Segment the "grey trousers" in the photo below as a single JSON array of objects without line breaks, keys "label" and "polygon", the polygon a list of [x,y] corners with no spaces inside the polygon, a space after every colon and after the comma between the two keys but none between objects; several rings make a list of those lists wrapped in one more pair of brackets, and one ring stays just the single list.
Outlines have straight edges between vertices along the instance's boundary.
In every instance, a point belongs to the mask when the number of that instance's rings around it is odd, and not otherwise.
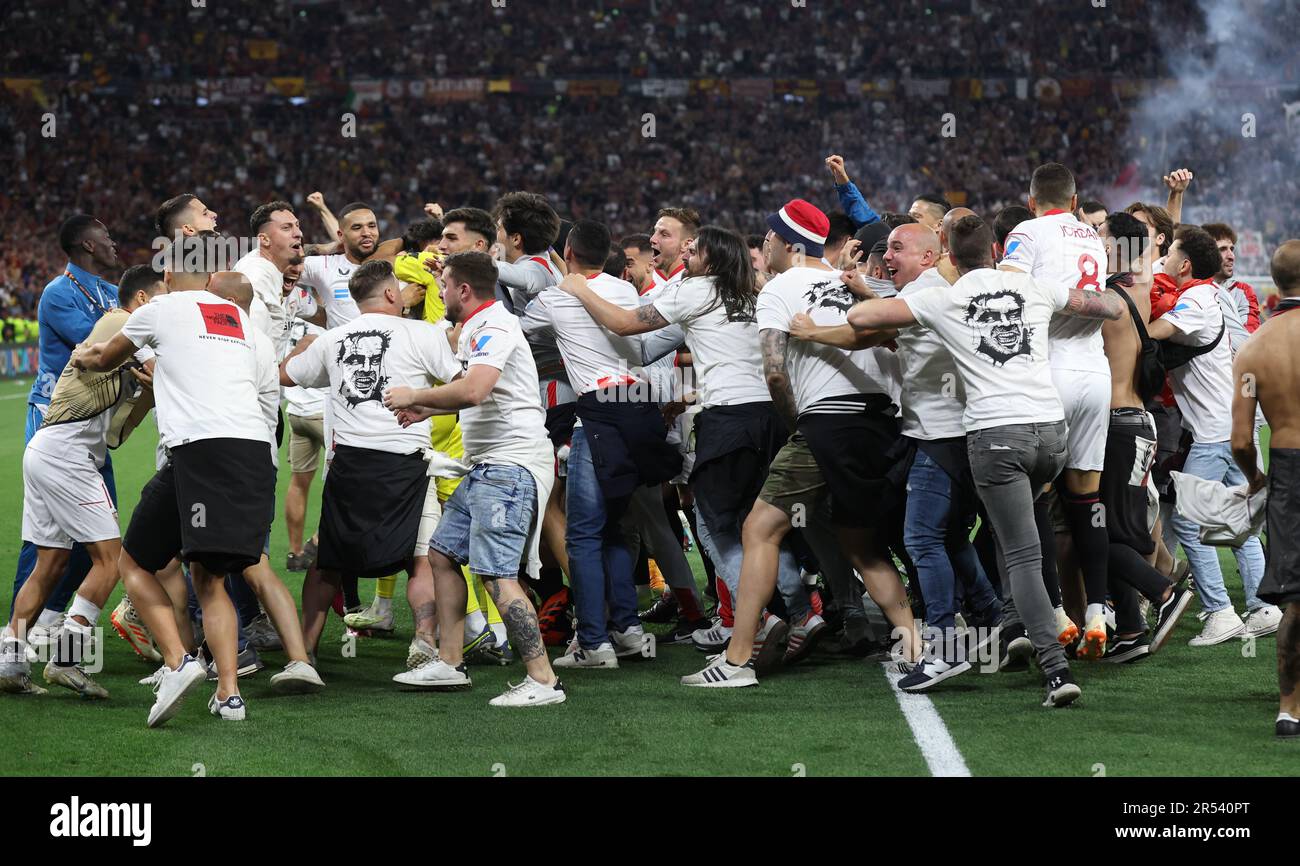
[{"label": "grey trousers", "polygon": [[967,448],[974,480],[995,534],[1004,580],[1010,591],[1005,594],[1003,627],[1022,623],[1038,654],[1039,666],[1045,673],[1068,667],[1067,657],[1057,639],[1053,609],[1043,582],[1042,551],[1034,515],[1034,501],[1045,484],[1052,482],[1065,466],[1067,451],[1067,424],[1063,422],[1009,425],[968,432]]}]

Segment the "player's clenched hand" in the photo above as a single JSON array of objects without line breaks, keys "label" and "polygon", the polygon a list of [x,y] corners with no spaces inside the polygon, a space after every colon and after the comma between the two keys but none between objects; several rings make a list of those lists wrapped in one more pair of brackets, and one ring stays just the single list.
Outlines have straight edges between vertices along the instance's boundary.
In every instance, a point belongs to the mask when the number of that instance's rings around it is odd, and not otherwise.
[{"label": "player's clenched hand", "polygon": [[414,390],[408,386],[394,386],[385,391],[383,397],[383,405],[395,413],[401,410],[407,409],[414,405]]},{"label": "player's clenched hand", "polygon": [[432,410],[421,407],[416,408],[410,408],[401,410],[395,413],[397,421],[401,427],[406,428],[412,425],[420,422],[430,417],[434,414]]},{"label": "player's clenched hand", "polygon": [[790,335],[794,338],[807,341],[811,339],[817,327],[815,323],[808,314],[802,312],[795,315],[791,321],[789,328]]},{"label": "player's clenched hand", "polygon": [[428,216],[435,219],[442,219],[444,213],[442,207],[436,202],[426,203],[423,209]]},{"label": "player's clenched hand", "polygon": [[1170,191],[1176,193],[1182,193],[1187,190],[1194,176],[1190,170],[1186,169],[1178,169],[1163,177],[1163,181]]},{"label": "player's clenched hand", "polygon": [[443,259],[440,257],[432,257],[422,263],[425,268],[436,276],[441,276],[443,269]]},{"label": "player's clenched hand", "polygon": [[845,165],[843,157],[837,154],[826,157],[825,164],[831,172],[834,180],[837,185],[843,185],[849,183],[849,177],[845,169]]},{"label": "player's clenched hand", "polygon": [[307,195],[307,203],[319,210],[325,210],[325,203],[322,192],[317,191]]},{"label": "player's clenched hand", "polygon": [[131,373],[140,384],[145,388],[152,388],[153,379],[152,372],[148,367],[142,366],[138,367],[133,367],[129,368]]},{"label": "player's clenched hand", "polygon": [[853,295],[861,299],[873,299],[878,297],[875,292],[870,289],[861,273],[854,267],[853,269],[845,270],[839,275],[841,280]]},{"label": "player's clenched hand", "polygon": [[559,288],[571,294],[575,294],[580,290],[587,287],[587,278],[579,273],[569,273],[559,285]]},{"label": "player's clenched hand", "polygon": [[837,266],[844,271],[855,269],[863,256],[863,252],[861,248],[861,241],[856,238],[851,238],[844,246],[841,252]]}]

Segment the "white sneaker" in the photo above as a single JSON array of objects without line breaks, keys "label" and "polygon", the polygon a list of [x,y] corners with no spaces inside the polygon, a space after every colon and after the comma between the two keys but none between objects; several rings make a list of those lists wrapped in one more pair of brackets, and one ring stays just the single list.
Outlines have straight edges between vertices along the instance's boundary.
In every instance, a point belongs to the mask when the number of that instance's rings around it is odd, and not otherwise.
[{"label": "white sneaker", "polygon": [[439,658],[438,648],[417,635],[409,644],[406,666],[408,670],[413,670]]},{"label": "white sneaker", "polygon": [[530,676],[526,676],[525,680],[517,685],[508,685],[507,691],[489,701],[489,706],[502,707],[523,707],[562,703],[568,698],[563,686],[558,680],[552,685],[545,685],[535,680]]},{"label": "white sneaker", "polygon": [[173,670],[164,667],[155,688],[156,700],[148,715],[147,723],[150,728],[159,726],[174,716],[179,710],[182,700],[187,692],[199,683],[206,680],[207,673],[202,664],[186,653],[177,669]]},{"label": "white sneaker", "polygon": [[610,636],[616,656],[620,658],[636,656],[643,656],[647,658],[654,658],[655,638],[654,633],[646,633],[641,625],[635,625],[623,632],[614,631],[610,632]]},{"label": "white sneaker", "polygon": [[1282,611],[1275,605],[1267,605],[1247,613],[1245,620],[1245,628],[1244,637],[1261,637],[1277,632],[1282,618]]},{"label": "white sneaker", "polygon": [[161,666],[152,674],[139,680],[139,684],[149,686],[155,686],[160,682],[163,675],[168,669],[165,664]]},{"label": "white sneaker", "polygon": [[227,721],[243,721],[246,717],[246,705],[241,696],[237,695],[232,695],[224,701],[218,701],[215,691],[208,704],[211,714]]},{"label": "white sneaker", "polygon": [[721,653],[716,656],[710,657],[708,665],[699,672],[681,678],[681,685],[710,688],[739,688],[758,684],[752,660],[741,666],[730,664],[726,659],[725,653]]},{"label": "white sneaker", "polygon": [[30,664],[26,654],[15,640],[5,640],[0,651],[0,693],[43,695],[48,691],[36,685],[30,679]]},{"label": "white sneaker", "polygon": [[393,676],[393,682],[416,688],[439,689],[465,689],[471,687],[472,683],[464,664],[454,667],[437,658],[413,670],[400,673]]},{"label": "white sneaker", "polygon": [[696,649],[706,653],[715,654],[724,650],[732,635],[734,629],[722,625],[720,619],[715,619],[715,623],[711,628],[695,630],[692,634],[692,642]]},{"label": "white sneaker", "polygon": [[1232,607],[1209,614],[1206,618],[1204,626],[1201,633],[1189,641],[1190,646],[1199,647],[1215,645],[1241,635],[1247,630],[1244,623]]},{"label": "white sneaker", "polygon": [[276,691],[287,694],[293,694],[312,693],[320,691],[325,685],[318,673],[311,665],[301,661],[290,661],[283,670],[270,678],[270,685]]},{"label": "white sneaker", "polygon": [[610,642],[606,642],[594,649],[584,649],[574,641],[570,645],[566,653],[553,661],[553,667],[564,669],[582,668],[601,669],[615,669],[619,668],[618,655]]}]

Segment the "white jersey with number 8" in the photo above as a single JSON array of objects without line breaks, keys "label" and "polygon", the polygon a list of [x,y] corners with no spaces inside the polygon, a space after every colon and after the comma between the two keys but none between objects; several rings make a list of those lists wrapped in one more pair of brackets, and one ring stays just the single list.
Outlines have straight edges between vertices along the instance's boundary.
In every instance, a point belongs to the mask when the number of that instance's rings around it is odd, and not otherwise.
[{"label": "white jersey with number 8", "polygon": [[[1061,287],[1105,292],[1107,254],[1104,245],[1093,228],[1079,221],[1070,212],[1052,211],[1043,216],[1022,222],[1007,237],[1005,254],[1002,263],[1030,274],[1038,282],[1054,289]],[[1109,373],[1101,333],[1102,322],[1057,314],[1049,325],[1050,366],[1057,369]]]}]

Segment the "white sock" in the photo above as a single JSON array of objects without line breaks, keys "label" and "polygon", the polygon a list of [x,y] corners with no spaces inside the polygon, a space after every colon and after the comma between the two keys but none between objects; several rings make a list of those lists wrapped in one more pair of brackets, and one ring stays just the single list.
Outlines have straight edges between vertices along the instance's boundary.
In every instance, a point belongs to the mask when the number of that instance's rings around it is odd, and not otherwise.
[{"label": "white sock", "polygon": [[1099,603],[1087,604],[1085,616],[1085,623],[1090,622],[1096,618],[1104,616],[1105,605]]},{"label": "white sock", "polygon": [[43,608],[36,623],[37,626],[48,627],[55,625],[60,621],[61,612]]},{"label": "white sock", "polygon": [[95,626],[102,612],[101,608],[85,599],[80,594],[76,594],[68,613],[68,619],[70,620],[75,616],[80,616],[84,617],[90,626]]},{"label": "white sock", "polygon": [[489,626],[498,647],[503,647],[507,645],[508,641],[508,635],[504,623],[491,623]]},{"label": "white sock", "polygon": [[373,603],[374,612],[381,617],[387,616],[391,609],[392,605],[392,599],[376,596]]},{"label": "white sock", "polygon": [[1300,719],[1296,718],[1296,717],[1284,712],[1280,712],[1276,721],[1281,721],[1300,722]]},{"label": "white sock", "polygon": [[466,615],[465,624],[466,640],[471,640],[483,631],[487,624],[486,618],[480,609]]}]

